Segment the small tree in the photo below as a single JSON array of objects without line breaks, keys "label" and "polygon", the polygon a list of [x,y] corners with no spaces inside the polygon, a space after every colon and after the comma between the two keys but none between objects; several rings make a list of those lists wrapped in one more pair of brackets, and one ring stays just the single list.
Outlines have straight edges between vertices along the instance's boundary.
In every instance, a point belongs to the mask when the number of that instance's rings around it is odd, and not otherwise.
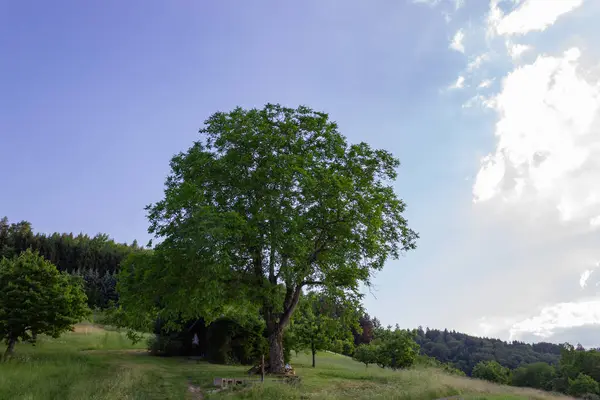
[{"label": "small tree", "polygon": [[326,350],[342,353],[345,347],[353,346],[353,339],[352,329],[359,330],[358,317],[362,311],[357,299],[347,298],[341,298],[323,293],[310,292],[302,298],[291,325],[290,336],[292,337],[293,349],[297,351],[307,349],[311,351],[312,357],[312,366],[316,367],[316,352]]},{"label": "small tree", "polygon": [[376,350],[377,350],[375,346],[370,344],[360,344],[356,349],[353,358],[357,361],[365,364],[366,368],[370,364],[376,363],[377,359],[377,354]]},{"label": "small tree", "polygon": [[481,361],[474,367],[472,373],[472,377],[489,381],[502,384],[508,384],[510,381],[510,371],[508,368],[504,367],[495,361]]},{"label": "small tree", "polygon": [[393,330],[389,327],[388,329],[380,329],[377,338],[370,344],[374,347],[376,356],[376,362],[380,367],[384,368],[388,367],[394,370],[409,367],[415,363],[419,350],[419,346],[414,339],[414,333],[397,327]]},{"label": "small tree", "polygon": [[81,279],[59,272],[56,267],[37,253],[28,250],[11,259],[3,258],[0,262],[0,339],[7,343],[6,358],[12,356],[17,341],[35,341],[35,337],[39,334],[45,334],[56,338],[62,333],[72,329],[73,325],[89,314],[89,310],[86,304],[87,299],[83,289]]}]

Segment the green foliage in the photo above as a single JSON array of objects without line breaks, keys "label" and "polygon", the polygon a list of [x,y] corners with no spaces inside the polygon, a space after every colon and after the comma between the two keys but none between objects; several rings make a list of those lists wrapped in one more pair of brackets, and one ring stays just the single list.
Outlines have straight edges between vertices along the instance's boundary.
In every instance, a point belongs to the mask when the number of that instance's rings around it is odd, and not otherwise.
[{"label": "green foliage", "polygon": [[293,109],[268,104],[262,110],[237,108],[229,113],[218,112],[208,118],[200,132],[202,136],[187,152],[176,155],[171,161],[171,173],[165,182],[165,198],[147,208],[151,232],[162,241],[156,247],[153,261],[137,263],[133,271],[125,272],[119,286],[120,302],[133,313],[147,313],[158,307],[163,317],[204,318],[209,322],[220,316],[225,305],[242,301],[258,305],[266,324],[271,346],[271,366],[282,370],[282,338],[303,290],[307,287],[358,292],[361,283],[368,285],[373,272],[383,268],[385,261],[415,247],[417,234],[409,229],[403,214],[406,205],[397,196],[392,186],[399,163],[389,152],[373,149],[365,143],[349,145],[326,114],[303,107]]},{"label": "green foliage", "polygon": [[472,373],[472,377],[485,380],[492,382],[503,384],[508,384],[510,381],[510,371],[508,368],[501,366],[498,362],[494,361],[482,361],[477,364],[474,368]]},{"label": "green foliage", "polygon": [[368,346],[373,346],[373,350],[376,355],[376,362],[380,367],[393,369],[408,368],[414,364],[419,352],[419,346],[414,340],[415,332],[401,329],[397,327],[394,329],[389,328],[379,330],[376,337]]},{"label": "green foliage", "polygon": [[588,375],[598,382],[600,382],[600,351],[594,349],[586,350],[582,348],[578,349],[567,343],[561,347],[561,357],[559,367],[562,374],[566,377],[571,378],[576,378],[580,372]]},{"label": "green foliage", "polygon": [[147,338],[147,348],[152,356],[165,356],[169,355],[176,356],[182,355],[182,349],[184,348],[184,344],[180,338],[176,337],[171,337],[167,335],[154,335]]},{"label": "green foliage", "polygon": [[369,364],[375,364],[377,361],[377,354],[376,347],[368,344],[360,344],[355,350],[353,358],[357,361],[363,363],[367,368]]},{"label": "green foliage", "polygon": [[289,332],[290,344],[295,351],[308,350],[313,354],[313,366],[315,366],[315,354],[319,351],[327,350],[339,353],[352,353],[354,349],[354,340],[353,331],[359,330],[358,319],[363,310],[357,298],[339,297],[323,292],[309,292],[300,299],[298,308],[292,320]]},{"label": "green foliage", "polygon": [[579,373],[575,379],[569,379],[569,385],[568,394],[575,396],[582,396],[586,394],[598,394],[600,390],[598,382],[588,375],[583,373]]},{"label": "green foliage", "polygon": [[95,270],[102,277],[107,271],[113,273],[118,270],[121,260],[131,252],[143,249],[134,241],[131,245],[116,243],[105,234],[98,234],[93,237],[83,234],[74,235],[70,233],[55,233],[48,235],[33,232],[31,224],[26,221],[10,224],[5,216],[0,221],[0,258],[4,256],[10,258],[30,248],[34,251],[38,251],[42,256],[54,264],[61,271],[72,272],[78,270]]},{"label": "green foliage", "polygon": [[72,329],[73,325],[89,315],[89,310],[86,304],[86,297],[82,287],[81,280],[64,273],[60,273],[55,266],[37,253],[28,250],[11,259],[3,258],[0,262],[0,339],[5,340],[8,346],[7,355],[11,355],[16,341],[35,341],[37,335],[44,334],[57,337],[64,332]]},{"label": "green foliage", "polygon": [[[321,400],[362,399],[376,400],[397,399],[419,400],[460,397],[466,399],[524,400],[533,398],[550,400],[567,399],[550,394],[534,393],[516,388],[507,388],[457,377],[448,377],[431,368],[412,368],[400,371],[375,368],[368,369],[348,357],[327,353],[320,357],[318,369],[310,368],[310,356],[301,354],[290,361],[304,384],[294,386],[267,381],[263,384],[259,384],[215,392],[212,384],[215,377],[246,377],[248,366],[219,365],[202,362],[181,362],[158,357],[143,357],[138,353],[144,351],[140,345],[134,349],[122,333],[98,329],[90,333],[67,333],[58,340],[42,337],[35,348],[25,343],[11,363],[0,363],[0,399],[63,400],[155,399],[172,400],[188,398],[233,399],[245,398],[265,400],[272,399],[317,399]],[[192,394],[190,388],[201,390]]]},{"label": "green foliage", "polygon": [[559,345],[550,343],[542,343],[529,344],[517,341],[507,342],[496,339],[477,337],[454,331],[418,328],[416,340],[421,347],[421,354],[436,358],[443,363],[450,363],[470,376],[475,365],[482,361],[496,361],[503,366],[513,370],[524,365],[540,362],[553,365],[558,363],[561,352]]},{"label": "green foliage", "polygon": [[107,309],[113,304],[117,302],[118,298],[116,290],[116,286],[117,280],[115,272],[106,271],[102,276],[97,270],[91,269],[81,269],[79,268],[70,274],[83,278],[84,287],[90,308]]},{"label": "green foliage", "polygon": [[255,364],[268,350],[268,343],[262,334],[264,326],[260,324],[253,326],[243,326],[232,320],[228,319],[219,319],[208,326],[206,339],[207,345],[206,359],[211,362],[222,364]]},{"label": "green foliage", "polygon": [[423,366],[431,367],[441,369],[446,373],[451,375],[460,376],[467,376],[462,370],[456,368],[450,363],[443,363],[432,357],[422,355],[418,355],[415,364]]},{"label": "green foliage", "polygon": [[109,303],[117,301],[115,286],[116,282],[116,272],[119,268],[122,260],[130,253],[143,250],[135,241],[130,245],[116,243],[103,233],[92,237],[82,234],[77,235],[62,233],[54,233],[50,235],[34,233],[30,223],[26,221],[10,224],[5,216],[0,221],[0,259],[4,257],[11,258],[28,249],[35,251],[55,265],[59,271],[65,271],[83,278],[85,291],[88,298],[88,305],[92,308],[107,308]]},{"label": "green foliage", "polygon": [[520,367],[513,371],[511,375],[511,385],[521,387],[528,387],[550,391],[553,387],[553,382],[556,376],[556,371],[553,366],[542,362],[538,362]]}]

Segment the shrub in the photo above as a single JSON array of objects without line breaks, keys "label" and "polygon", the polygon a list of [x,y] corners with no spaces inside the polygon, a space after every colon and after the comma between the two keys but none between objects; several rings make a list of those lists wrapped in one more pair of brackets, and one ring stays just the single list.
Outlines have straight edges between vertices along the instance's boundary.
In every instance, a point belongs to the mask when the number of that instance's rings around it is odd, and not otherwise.
[{"label": "shrub", "polygon": [[151,355],[158,356],[179,356],[184,355],[184,343],[180,340],[176,338],[170,337],[166,335],[155,335],[148,338],[147,343],[147,347]]},{"label": "shrub", "polygon": [[554,367],[546,363],[538,362],[520,367],[513,371],[511,379],[511,383],[513,386],[524,387],[528,387],[545,390],[552,390],[553,382],[556,376],[556,372]]},{"label": "shrub", "polygon": [[569,383],[568,394],[572,395],[577,397],[589,394],[596,394],[600,391],[598,382],[588,375],[581,373],[574,379],[569,379]]},{"label": "shrub", "polygon": [[494,361],[481,361],[474,367],[472,373],[472,377],[485,380],[492,382],[503,384],[508,384],[510,381],[510,371],[508,368],[501,366],[498,362]]},{"label": "shrub", "polygon": [[414,341],[412,332],[396,328],[395,330],[386,330],[380,338],[376,339],[369,345],[374,346],[373,350],[376,355],[376,364],[383,368],[389,367],[393,369],[406,368],[410,367],[415,363],[419,350],[418,344]]}]

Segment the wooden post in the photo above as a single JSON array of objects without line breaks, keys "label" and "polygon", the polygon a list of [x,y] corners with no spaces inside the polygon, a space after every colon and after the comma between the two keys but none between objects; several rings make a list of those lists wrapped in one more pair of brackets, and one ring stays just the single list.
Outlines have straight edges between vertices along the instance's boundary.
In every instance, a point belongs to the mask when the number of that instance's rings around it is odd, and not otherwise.
[{"label": "wooden post", "polygon": [[264,382],[265,370],[265,368],[264,353],[261,358],[261,382]]}]

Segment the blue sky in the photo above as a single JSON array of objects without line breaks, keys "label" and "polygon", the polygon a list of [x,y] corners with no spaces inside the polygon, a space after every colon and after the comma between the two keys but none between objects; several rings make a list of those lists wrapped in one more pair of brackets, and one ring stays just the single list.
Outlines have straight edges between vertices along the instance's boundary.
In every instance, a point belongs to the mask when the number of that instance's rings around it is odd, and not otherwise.
[{"label": "blue sky", "polygon": [[[0,0],[0,158],[0,212],[14,221],[28,219],[37,231],[107,232],[118,241],[149,240],[143,206],[160,198],[170,156],[190,146],[203,122],[212,112],[240,107],[260,107],[268,102],[294,106],[302,104],[328,112],[351,142],[365,141],[393,152],[402,162],[396,191],[407,202],[409,223],[422,234],[418,250],[388,265],[378,277],[374,294],[366,299],[367,310],[385,323],[460,329],[479,334],[535,340],[577,336],[577,329],[593,330],[599,320],[592,277],[600,243],[591,222],[599,213],[593,195],[599,194],[600,168],[581,163],[559,170],[569,157],[593,160],[593,154],[579,154],[576,150],[598,145],[598,50],[592,39],[598,33],[593,22],[600,7],[592,0],[546,0],[558,6],[533,9],[540,22],[526,16],[540,0],[484,0],[357,1],[314,0],[301,2],[257,1],[114,1],[93,2],[67,1],[42,2]],[[515,136],[544,137],[549,128],[532,122],[515,107],[507,113],[505,104],[514,104],[515,94],[531,93],[529,74],[539,76],[544,67],[574,103],[586,105],[576,112],[563,101],[550,108],[565,120],[590,120],[548,143],[535,139],[519,142]],[[586,73],[582,81],[574,81],[568,63],[565,51],[574,48],[581,54],[570,62]],[[515,96],[529,109],[536,104],[547,104],[553,93],[536,97]],[[530,165],[537,156],[549,167],[540,172]],[[521,79],[504,79],[527,65]],[[574,151],[552,157],[548,152],[569,148]],[[550,121],[549,115],[530,115],[531,119]],[[573,322],[571,313],[586,317]]]}]

